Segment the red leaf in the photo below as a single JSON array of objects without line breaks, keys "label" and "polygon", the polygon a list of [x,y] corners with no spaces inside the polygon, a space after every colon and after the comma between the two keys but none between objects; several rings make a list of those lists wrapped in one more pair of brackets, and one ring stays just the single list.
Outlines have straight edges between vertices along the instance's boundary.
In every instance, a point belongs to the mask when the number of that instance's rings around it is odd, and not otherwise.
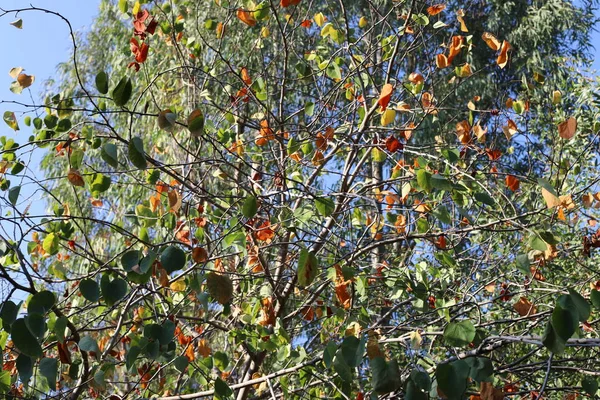
[{"label": "red leaf", "polygon": [[293,5],[297,5],[299,4],[301,0],[281,0],[280,5],[285,8]]},{"label": "red leaf", "polygon": [[390,101],[393,90],[393,86],[390,84],[385,84],[382,89],[381,92],[380,96],[378,100],[378,103],[381,107],[383,112],[386,109]]},{"label": "red leaf", "polygon": [[519,188],[520,182],[516,177],[511,175],[507,175],[505,180],[506,182],[507,187],[512,191],[514,192],[518,190]]},{"label": "red leaf", "polygon": [[385,145],[388,151],[392,153],[402,149],[403,147],[402,143],[396,138],[392,135],[387,138],[385,142]]}]

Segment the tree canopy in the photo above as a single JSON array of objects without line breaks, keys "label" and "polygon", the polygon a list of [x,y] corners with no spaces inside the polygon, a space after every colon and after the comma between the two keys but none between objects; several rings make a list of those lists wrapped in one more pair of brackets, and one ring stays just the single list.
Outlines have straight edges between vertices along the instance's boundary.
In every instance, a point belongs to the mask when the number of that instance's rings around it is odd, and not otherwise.
[{"label": "tree canopy", "polygon": [[[64,21],[71,33],[72,57],[59,66],[56,79],[41,89],[32,74],[36,66],[14,66],[10,90],[24,97],[2,116],[19,140],[0,136],[0,278],[2,285],[0,346],[3,352],[0,390],[6,398],[195,399],[378,399],[571,399],[597,396],[599,368],[600,275],[598,255],[600,80],[588,71],[597,0],[490,0],[433,2],[422,0],[213,0],[101,0],[98,17],[88,32],[79,35],[59,12],[29,6],[0,12],[0,22],[28,30],[27,16],[35,12]],[[32,193],[43,193],[46,210],[41,216],[30,212]],[[38,159],[44,176],[33,173]]]}]

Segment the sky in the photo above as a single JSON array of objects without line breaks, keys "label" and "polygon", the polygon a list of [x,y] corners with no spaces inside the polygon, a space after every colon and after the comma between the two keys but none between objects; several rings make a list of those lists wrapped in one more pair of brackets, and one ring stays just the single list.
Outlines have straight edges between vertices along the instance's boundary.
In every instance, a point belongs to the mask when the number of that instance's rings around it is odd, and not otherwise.
[{"label": "sky", "polygon": [[[26,11],[17,16],[13,13],[0,18],[0,92],[0,100],[32,103],[31,96],[38,102],[43,86],[43,82],[55,76],[57,64],[68,60],[72,49],[68,27],[60,18],[38,11]],[[0,0],[0,7],[5,10],[29,7],[30,3],[36,7],[57,11],[69,20],[76,31],[88,29],[97,13],[99,0]],[[21,107],[5,103],[0,105],[0,117],[6,111],[14,111],[19,121],[20,130],[15,132],[0,120],[0,136],[6,136],[21,144],[25,143],[33,130],[22,123]],[[33,185],[22,187],[17,206],[21,211],[28,207],[33,216],[44,212],[44,206],[38,195],[33,193]],[[8,73],[12,67],[23,67],[25,73],[36,76],[32,86],[19,95],[11,93],[9,89],[13,80]],[[38,166],[41,152],[39,150],[29,164],[34,174],[40,176]],[[14,237],[9,225],[0,223],[4,235]],[[11,210],[6,203],[0,203],[0,215],[4,215]],[[22,18],[22,29],[18,29],[8,23]],[[19,181],[12,177],[11,186],[19,185]]]}]

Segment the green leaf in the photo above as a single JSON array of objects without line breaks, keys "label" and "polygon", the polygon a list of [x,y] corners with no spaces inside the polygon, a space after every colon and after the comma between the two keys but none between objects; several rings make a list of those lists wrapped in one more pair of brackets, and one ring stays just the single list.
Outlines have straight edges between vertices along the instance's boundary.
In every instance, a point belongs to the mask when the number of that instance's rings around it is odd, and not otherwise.
[{"label": "green leaf", "polygon": [[137,250],[131,250],[124,253],[121,257],[121,264],[124,270],[128,272],[139,268],[140,259],[141,253]]},{"label": "green leaf", "polygon": [[562,295],[559,299],[552,313],[551,320],[552,325],[557,335],[565,342],[574,334],[578,327],[578,320],[579,314],[573,301],[567,296]]},{"label": "green leaf", "polygon": [[591,302],[594,307],[595,308],[599,310],[600,310],[600,291],[594,289],[591,291],[590,298]]},{"label": "green leaf", "polygon": [[333,366],[334,370],[343,381],[347,382],[351,382],[353,377],[353,372],[349,365],[347,364],[340,348],[337,352],[333,361]]},{"label": "green leaf", "polygon": [[214,363],[215,367],[222,371],[226,370],[229,364],[229,360],[227,354],[223,352],[216,352],[213,356]]},{"label": "green leaf", "polygon": [[79,289],[83,297],[87,300],[91,302],[95,302],[99,300],[100,296],[100,290],[99,286],[96,281],[88,278],[84,278],[86,279],[81,280],[79,284]]},{"label": "green leaf", "polygon": [[328,198],[318,197],[317,197],[315,201],[315,205],[317,209],[320,214],[326,217],[330,216],[334,211],[335,209],[335,204],[333,200]]},{"label": "green leaf", "polygon": [[95,80],[96,87],[99,93],[104,94],[108,93],[108,88],[109,90],[108,83],[108,76],[106,72],[102,71],[96,75]]},{"label": "green leaf", "polygon": [[189,365],[189,361],[187,357],[185,356],[180,356],[176,358],[175,358],[174,362],[173,362],[176,369],[180,372],[184,372],[188,366]]},{"label": "green leaf", "polygon": [[11,336],[14,344],[20,352],[34,358],[42,357],[42,348],[35,337],[28,328],[23,318],[18,318],[13,324],[11,328]]},{"label": "green leaf", "polygon": [[467,387],[467,380],[470,369],[469,365],[464,360],[460,360],[448,363],[438,365],[435,372],[438,389],[450,400],[457,400],[462,399]]},{"label": "green leaf", "polygon": [[108,274],[104,274],[101,280],[100,286],[104,299],[108,306],[111,306],[123,298],[127,293],[127,282],[120,278],[116,278],[113,280],[111,280]]},{"label": "green leaf", "polygon": [[232,396],[233,395],[233,391],[232,390],[221,378],[217,377],[214,384],[214,388],[216,397],[220,400],[228,398]]},{"label": "green leaf", "polygon": [[474,196],[475,200],[479,202],[490,206],[494,206],[495,202],[494,199],[485,192],[479,192],[474,194]]},{"label": "green leaf", "polygon": [[35,314],[29,314],[24,317],[25,323],[31,333],[39,339],[43,338],[47,330],[47,325],[45,319],[43,315],[33,313]]},{"label": "green leaf", "polygon": [[162,266],[169,274],[173,272],[178,270],[183,269],[186,263],[186,255],[184,251],[178,247],[171,245],[164,250],[161,255],[160,260]]},{"label": "green leaf", "polygon": [[65,133],[70,131],[72,127],[72,122],[68,119],[62,119],[58,121],[55,131],[59,133]]},{"label": "green leaf", "polygon": [[585,392],[589,394],[590,396],[595,397],[596,394],[598,390],[598,382],[595,378],[590,376],[586,376],[582,381],[581,385]]},{"label": "green leaf", "polygon": [[65,332],[67,328],[68,324],[68,319],[64,316],[60,316],[62,317],[57,318],[54,324],[53,330],[57,338],[57,339],[60,343],[64,343],[65,339]]},{"label": "green leaf", "polygon": [[42,358],[39,363],[39,369],[40,375],[46,378],[49,388],[56,388],[56,381],[58,370],[58,360],[54,358]]},{"label": "green leaf", "polygon": [[98,197],[102,193],[108,190],[111,184],[111,177],[107,176],[100,173],[94,173],[91,178],[90,189],[94,197]]},{"label": "green leaf", "polygon": [[2,303],[1,305],[0,316],[2,320],[2,328],[10,333],[10,329],[8,329],[13,323],[16,319],[20,307],[13,302],[9,300]]},{"label": "green leaf", "polygon": [[108,164],[114,168],[118,168],[118,153],[117,146],[111,143],[105,143],[101,150],[101,158]]},{"label": "green leaf", "polygon": [[470,367],[469,377],[478,382],[486,381],[490,377],[492,376],[494,370],[493,365],[490,359],[485,357],[470,357],[464,360]]},{"label": "green leaf", "polygon": [[127,0],[119,0],[118,7],[119,5],[119,10],[123,13],[127,13],[128,9],[128,7]]},{"label": "green leaf", "polygon": [[432,176],[433,175],[424,169],[419,169],[416,174],[417,180],[417,182],[420,188],[426,192],[431,192],[432,188],[433,188],[431,180]]},{"label": "green leaf", "polygon": [[5,393],[10,391],[11,387],[11,372],[7,370],[4,370],[0,371],[0,393]]},{"label": "green leaf", "polygon": [[80,339],[80,340],[78,344],[79,348],[83,351],[88,352],[92,352],[96,353],[96,356],[99,357],[100,355],[100,351],[97,343],[96,340],[89,336],[85,336]]},{"label": "green leaf", "polygon": [[445,177],[441,175],[437,174],[433,174],[431,177],[430,182],[431,186],[434,188],[441,190],[449,191],[453,189],[453,187],[450,181]]},{"label": "green leaf", "polygon": [[350,368],[354,368],[358,367],[362,360],[365,349],[366,342],[363,340],[359,340],[355,335],[351,335],[345,337],[340,347],[341,353],[346,363]]},{"label": "green leaf", "polygon": [[327,76],[332,79],[337,80],[341,79],[341,71],[337,63],[333,62],[329,62],[326,71]]},{"label": "green leaf", "polygon": [[20,184],[19,186],[11,187],[9,190],[8,197],[9,201],[13,206],[16,205],[20,192],[21,188]]},{"label": "green leaf", "polygon": [[16,362],[17,372],[18,370],[20,380],[24,383],[25,387],[27,387],[28,382],[33,375],[33,360],[28,356],[24,354],[20,354],[17,358]]},{"label": "green leaf", "polygon": [[551,351],[551,352],[560,355],[564,350],[566,345],[566,341],[562,339],[554,329],[550,320],[546,326],[542,340],[543,345]]},{"label": "green leaf", "polygon": [[48,291],[41,291],[32,296],[33,297],[29,300],[28,307],[28,314],[36,313],[42,315],[46,314],[47,312],[51,310],[56,301],[56,297],[52,292]]},{"label": "green leaf", "polygon": [[9,111],[5,111],[3,115],[3,118],[5,122],[9,127],[15,131],[19,131],[19,126],[15,115],[14,112]]},{"label": "green leaf", "polygon": [[54,255],[58,253],[59,249],[59,238],[53,233],[49,233],[45,238],[42,244],[42,249],[43,247],[44,251],[50,255]]},{"label": "green leaf", "polygon": [[455,347],[461,347],[466,346],[474,340],[476,332],[475,328],[472,323],[468,320],[464,320],[459,322],[452,322],[447,325],[444,331],[443,336],[448,345]]},{"label": "green leaf", "polygon": [[141,350],[139,346],[135,345],[131,346],[126,356],[126,366],[127,370],[131,370],[140,353],[141,353]]},{"label": "green leaf", "polygon": [[132,84],[130,79],[126,77],[122,77],[115,88],[112,93],[113,100],[117,106],[124,106],[129,100],[132,94]]},{"label": "green leaf", "polygon": [[372,374],[372,382],[373,390],[380,394],[380,395],[392,392],[398,389],[400,385],[400,372],[396,361],[392,359],[389,363],[382,357],[377,357],[369,361]]},{"label": "green leaf", "polygon": [[574,289],[569,288],[568,290],[572,301],[576,308],[578,315],[579,321],[584,322],[590,317],[591,311],[591,307],[589,302],[582,296],[578,293],[573,290]]},{"label": "green leaf", "polygon": [[70,164],[73,169],[77,169],[81,167],[83,160],[84,154],[83,150],[79,149],[76,149],[72,151],[72,152],[69,156],[69,158]]},{"label": "green leaf", "polygon": [[257,212],[258,208],[258,203],[256,197],[252,196],[248,196],[245,200],[242,207],[242,214],[247,218],[251,218],[255,216]]},{"label": "green leaf", "polygon": [[130,141],[128,145],[128,156],[132,164],[139,169],[145,169],[147,166],[147,161],[146,161],[142,139],[138,137],[133,137]]},{"label": "green leaf", "polygon": [[300,253],[298,261],[298,268],[297,272],[298,278],[298,285],[303,286],[309,286],[314,280],[318,274],[318,262],[315,254],[303,248]]},{"label": "green leaf", "polygon": [[534,234],[530,237],[529,244],[529,245],[532,249],[544,252],[545,251],[547,250],[547,244],[541,237],[536,234]]}]

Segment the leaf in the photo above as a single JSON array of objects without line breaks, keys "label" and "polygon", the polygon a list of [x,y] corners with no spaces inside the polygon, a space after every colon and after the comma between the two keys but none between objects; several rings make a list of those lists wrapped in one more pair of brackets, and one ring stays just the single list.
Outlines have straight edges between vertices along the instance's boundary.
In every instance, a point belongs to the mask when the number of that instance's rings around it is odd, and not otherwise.
[{"label": "leaf", "polygon": [[9,201],[13,206],[16,205],[20,192],[21,188],[20,184],[19,186],[12,187],[9,189],[8,198]]},{"label": "leaf", "polygon": [[446,5],[444,4],[435,4],[437,5],[433,5],[427,8],[427,12],[430,16],[434,16],[442,12],[446,7]]},{"label": "leaf", "polygon": [[511,45],[505,39],[502,44],[500,53],[497,58],[497,63],[502,70],[507,64],[508,62],[508,52],[511,48]]},{"label": "leaf", "polygon": [[394,122],[394,121],[396,117],[396,112],[393,108],[388,108],[382,113],[381,118],[381,124],[382,126],[386,126]]},{"label": "leaf", "polygon": [[22,29],[23,22],[20,18],[16,20],[9,23],[11,25],[19,29]]},{"label": "leaf", "polygon": [[521,316],[526,316],[534,314],[537,312],[537,308],[525,297],[520,297],[520,298],[513,306],[513,307],[517,313]]},{"label": "leaf", "polygon": [[2,329],[10,333],[10,329],[8,329],[14,322],[18,315],[20,306],[17,306],[14,302],[10,301],[5,301],[1,304],[0,315],[2,322]]},{"label": "leaf", "polygon": [[68,181],[74,186],[77,187],[81,187],[85,186],[85,182],[80,172],[76,169],[70,168],[67,174]]},{"label": "leaf", "polygon": [[370,365],[372,374],[372,382],[373,390],[381,395],[396,391],[400,386],[400,372],[396,361],[392,360],[388,362],[382,357],[377,357],[370,361]]},{"label": "leaf", "polygon": [[570,297],[565,295],[560,296],[552,313],[551,320],[552,326],[559,337],[565,342],[572,337],[578,327],[579,313],[574,303]]},{"label": "leaf", "polygon": [[582,295],[570,288],[568,288],[569,296],[575,307],[578,313],[578,318],[580,322],[585,322],[590,317],[591,311],[591,305]]},{"label": "leaf", "polygon": [[482,38],[485,42],[492,50],[497,51],[499,50],[501,46],[499,40],[492,34],[488,32],[484,32],[482,35]]},{"label": "leaf", "polygon": [[122,279],[118,277],[111,281],[109,274],[103,274],[101,281],[100,286],[103,297],[108,306],[112,306],[124,297],[127,293],[127,283]]},{"label": "leaf", "polygon": [[60,316],[62,317],[57,318],[55,322],[53,330],[57,338],[60,343],[64,343],[65,339],[65,332],[67,328],[68,324],[68,319],[64,316]]},{"label": "leaf", "polygon": [[559,124],[558,128],[560,137],[567,140],[571,139],[575,134],[577,129],[577,121],[574,117],[570,117],[565,121]]},{"label": "leaf", "polygon": [[477,382],[481,382],[487,379],[493,375],[494,368],[492,363],[490,359],[485,357],[470,357],[464,360],[469,367],[469,377]]},{"label": "leaf", "polygon": [[117,146],[111,143],[105,143],[101,149],[101,158],[108,164],[114,168],[118,168],[118,153]]},{"label": "leaf", "polygon": [[506,186],[512,191],[515,192],[519,189],[520,183],[520,181],[515,176],[511,175],[507,175],[505,179]]},{"label": "leaf", "polygon": [[19,351],[24,354],[34,358],[42,357],[42,348],[35,337],[28,328],[23,318],[19,318],[12,324],[11,331],[11,336],[14,344]]},{"label": "leaf", "polygon": [[462,347],[466,346],[472,342],[475,337],[476,332],[475,328],[472,323],[468,320],[464,320],[459,322],[452,322],[447,325],[444,331],[443,335],[444,339],[450,346],[457,347]]},{"label": "leaf", "polygon": [[326,69],[326,73],[328,77],[334,80],[341,80],[341,77],[342,79],[340,67],[334,62],[329,62],[329,63]]},{"label": "leaf", "polygon": [[334,212],[335,208],[335,204],[333,200],[328,198],[318,197],[315,200],[315,205],[318,212],[322,215],[326,217],[328,217]]},{"label": "leaf", "polygon": [[314,280],[318,274],[318,262],[316,257],[314,253],[308,250],[303,248],[300,253],[298,261],[298,268],[297,272],[298,280],[298,285],[305,287],[310,285]]},{"label": "leaf", "polygon": [[122,77],[115,88],[112,93],[113,100],[117,106],[125,106],[130,99],[132,94],[132,84],[130,79],[126,77]]},{"label": "leaf", "polygon": [[56,380],[58,372],[58,360],[54,358],[42,358],[39,363],[39,371],[40,375],[46,378],[48,385],[51,390],[56,387]]},{"label": "leaf", "polygon": [[59,238],[53,233],[49,233],[45,238],[42,244],[42,247],[44,251],[50,255],[54,255],[58,253],[59,249]]},{"label": "leaf", "polygon": [[105,71],[101,71],[96,75],[95,80],[95,84],[97,89],[99,93],[104,94],[108,93],[109,88],[108,83],[108,76],[106,72]]},{"label": "leaf", "polygon": [[[232,389],[219,377],[217,377],[214,384],[215,396],[219,400],[220,400],[231,397],[233,393]],[[282,0],[282,4],[284,1],[286,0]]]},{"label": "leaf", "polygon": [[168,131],[172,131],[176,123],[177,115],[167,108],[159,113],[157,121],[159,128]]},{"label": "leaf", "polygon": [[27,309],[29,314],[35,313],[43,315],[50,311],[56,302],[56,298],[53,292],[47,291],[40,291],[32,296],[28,303]]},{"label": "leaf", "polygon": [[433,188],[431,180],[432,180],[432,174],[427,171],[424,169],[418,169],[416,175],[417,179],[417,183],[422,190],[429,193],[432,189]]},{"label": "leaf", "polygon": [[183,373],[189,365],[189,361],[187,357],[185,356],[180,356],[176,358],[175,359],[173,363],[175,367],[178,371]]},{"label": "leaf", "polygon": [[9,71],[9,75],[14,79],[16,79],[19,74],[24,70],[22,67],[14,67]]},{"label": "leaf", "polygon": [[100,288],[96,281],[88,278],[87,278],[80,281],[79,285],[79,289],[83,297],[87,300],[91,302],[95,302],[99,300],[100,296]]},{"label": "leaf", "polygon": [[238,19],[247,25],[251,27],[256,25],[257,23],[256,19],[254,18],[253,14],[248,11],[241,8],[238,8],[236,15]]},{"label": "leaf", "polygon": [[98,358],[99,354],[100,356],[100,351],[97,342],[90,336],[85,336],[80,339],[80,340],[78,344],[79,348],[83,351],[88,352],[94,352]]},{"label": "leaf", "polygon": [[467,379],[469,375],[470,369],[469,365],[463,360],[459,360],[451,363],[447,363],[438,365],[435,373],[437,382],[438,390],[442,392],[445,396],[447,398],[451,400],[457,400],[462,399],[467,387]]},{"label": "leaf", "polygon": [[390,101],[392,93],[393,93],[393,85],[392,85],[388,83],[384,85],[382,89],[378,100],[378,104],[380,105],[381,109],[385,111]]},{"label": "leaf", "polygon": [[169,274],[173,272],[178,270],[183,269],[186,263],[186,255],[184,251],[177,246],[171,245],[166,248],[161,254],[160,261],[162,266]]},{"label": "leaf", "polygon": [[590,294],[590,298],[591,302],[595,309],[600,310],[600,291],[593,289]]},{"label": "leaf", "polygon": [[258,208],[258,203],[256,197],[252,196],[248,196],[245,200],[242,207],[242,214],[247,218],[252,218],[256,215]]},{"label": "leaf", "polygon": [[143,140],[139,137],[132,137],[128,145],[128,155],[131,163],[139,169],[145,169],[147,166],[147,162],[144,154]]},{"label": "leaf", "polygon": [[221,304],[226,304],[230,302],[233,297],[233,285],[229,277],[212,272],[206,275],[206,283],[209,294],[216,300]]},{"label": "leaf", "polygon": [[20,379],[24,384],[27,389],[28,382],[33,375],[33,360],[28,356],[24,354],[20,354],[17,358],[16,362],[16,366],[18,371]]},{"label": "leaf", "polygon": [[590,396],[595,398],[597,392],[599,387],[597,379],[591,376],[587,376],[582,380],[581,385],[585,392],[589,394]]},{"label": "leaf", "polygon": [[9,127],[15,131],[19,131],[19,126],[15,115],[14,112],[9,111],[5,111],[3,115],[3,118],[5,122]]}]

